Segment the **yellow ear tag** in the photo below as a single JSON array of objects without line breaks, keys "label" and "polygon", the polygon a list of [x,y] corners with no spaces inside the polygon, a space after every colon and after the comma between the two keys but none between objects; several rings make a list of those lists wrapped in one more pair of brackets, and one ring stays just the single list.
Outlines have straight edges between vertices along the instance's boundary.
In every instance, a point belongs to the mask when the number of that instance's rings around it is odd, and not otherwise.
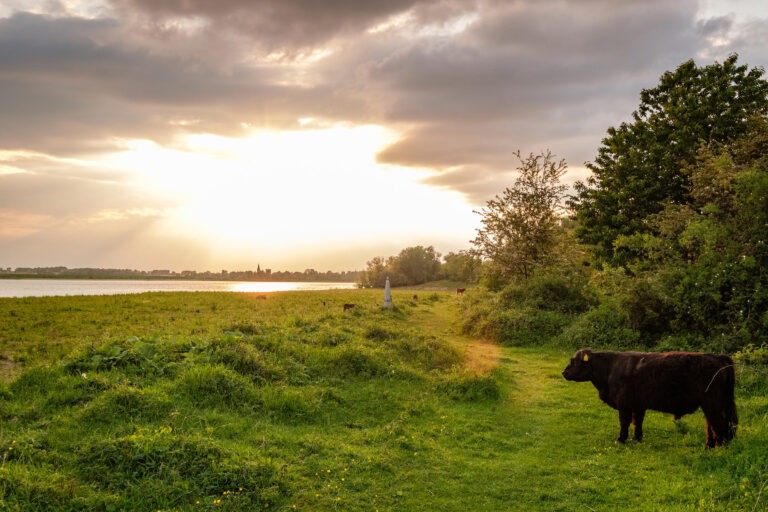
[{"label": "yellow ear tag", "polygon": [[589,356],[586,354],[583,355],[583,360],[584,362],[588,362],[589,360]]}]

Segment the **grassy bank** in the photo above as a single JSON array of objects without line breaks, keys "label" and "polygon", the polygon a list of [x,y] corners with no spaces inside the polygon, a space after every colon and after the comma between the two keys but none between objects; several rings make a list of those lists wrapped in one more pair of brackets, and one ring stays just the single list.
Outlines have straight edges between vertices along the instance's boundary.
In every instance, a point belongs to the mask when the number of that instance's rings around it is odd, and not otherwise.
[{"label": "grassy bank", "polygon": [[[738,402],[741,421],[738,439],[725,450],[704,450],[704,421],[700,412],[676,423],[667,415],[648,413],[645,442],[614,446],[617,424],[615,412],[599,402],[592,386],[565,382],[559,374],[569,355],[556,349],[499,348],[459,336],[455,323],[456,293],[395,290],[396,310],[381,310],[381,291],[354,290],[270,294],[266,300],[250,294],[170,293],[98,297],[0,299],[0,347],[4,380],[0,388],[0,510],[426,510],[760,510],[766,504],[768,413],[763,374],[751,370],[740,377]],[[358,304],[344,313],[344,303]]]}]

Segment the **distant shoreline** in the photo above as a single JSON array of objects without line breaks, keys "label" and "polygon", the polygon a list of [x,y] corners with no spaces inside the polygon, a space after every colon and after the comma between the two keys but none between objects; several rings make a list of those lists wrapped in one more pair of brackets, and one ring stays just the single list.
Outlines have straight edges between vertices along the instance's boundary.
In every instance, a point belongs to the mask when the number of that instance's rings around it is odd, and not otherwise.
[{"label": "distant shoreline", "polygon": [[208,277],[203,275],[190,276],[184,275],[164,275],[160,276],[152,275],[122,275],[60,274],[30,274],[0,273],[0,279],[7,280],[40,279],[85,280],[115,280],[168,281],[217,281],[260,282],[353,282],[357,280],[340,278],[336,275],[331,279],[324,279],[317,275],[305,279],[293,278],[287,278],[276,275],[254,278],[243,278],[240,274],[230,277],[220,274],[213,274]]},{"label": "distant shoreline", "polygon": [[83,295],[117,295],[154,292],[228,292],[266,294],[274,292],[325,290],[340,289],[355,289],[359,286],[353,282],[289,281],[242,281],[163,279],[98,279],[94,278],[74,279],[61,278],[49,279],[39,277],[31,279],[0,279],[0,298],[16,298]]}]

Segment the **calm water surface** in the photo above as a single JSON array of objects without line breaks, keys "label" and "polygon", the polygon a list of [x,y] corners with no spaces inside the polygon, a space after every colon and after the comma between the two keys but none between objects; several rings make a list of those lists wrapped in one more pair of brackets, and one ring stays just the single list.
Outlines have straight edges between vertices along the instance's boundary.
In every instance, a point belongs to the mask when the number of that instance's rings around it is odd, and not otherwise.
[{"label": "calm water surface", "polygon": [[171,292],[184,291],[188,292],[203,291],[234,292],[264,292],[341,289],[355,289],[357,284],[346,282],[247,282],[225,281],[176,281],[146,280],[48,279],[0,279],[0,297],[27,297],[81,295],[111,295],[160,291]]}]

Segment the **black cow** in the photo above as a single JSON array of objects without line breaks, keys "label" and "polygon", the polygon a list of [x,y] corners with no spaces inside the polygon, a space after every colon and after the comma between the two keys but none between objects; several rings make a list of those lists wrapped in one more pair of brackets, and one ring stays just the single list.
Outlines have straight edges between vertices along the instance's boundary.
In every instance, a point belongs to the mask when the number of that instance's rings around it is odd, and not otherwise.
[{"label": "black cow", "polygon": [[620,431],[617,442],[623,443],[627,440],[630,421],[634,424],[634,438],[640,442],[643,436],[642,425],[645,413],[649,409],[673,414],[676,420],[686,414],[694,413],[701,406],[707,421],[707,447],[727,444],[735,435],[738,421],[734,397],[735,373],[732,359],[728,356],[702,353],[676,352],[659,353],[596,351],[583,349],[576,352],[562,374],[566,380],[581,382],[591,381],[598,391],[600,399],[613,408],[619,410]]}]

